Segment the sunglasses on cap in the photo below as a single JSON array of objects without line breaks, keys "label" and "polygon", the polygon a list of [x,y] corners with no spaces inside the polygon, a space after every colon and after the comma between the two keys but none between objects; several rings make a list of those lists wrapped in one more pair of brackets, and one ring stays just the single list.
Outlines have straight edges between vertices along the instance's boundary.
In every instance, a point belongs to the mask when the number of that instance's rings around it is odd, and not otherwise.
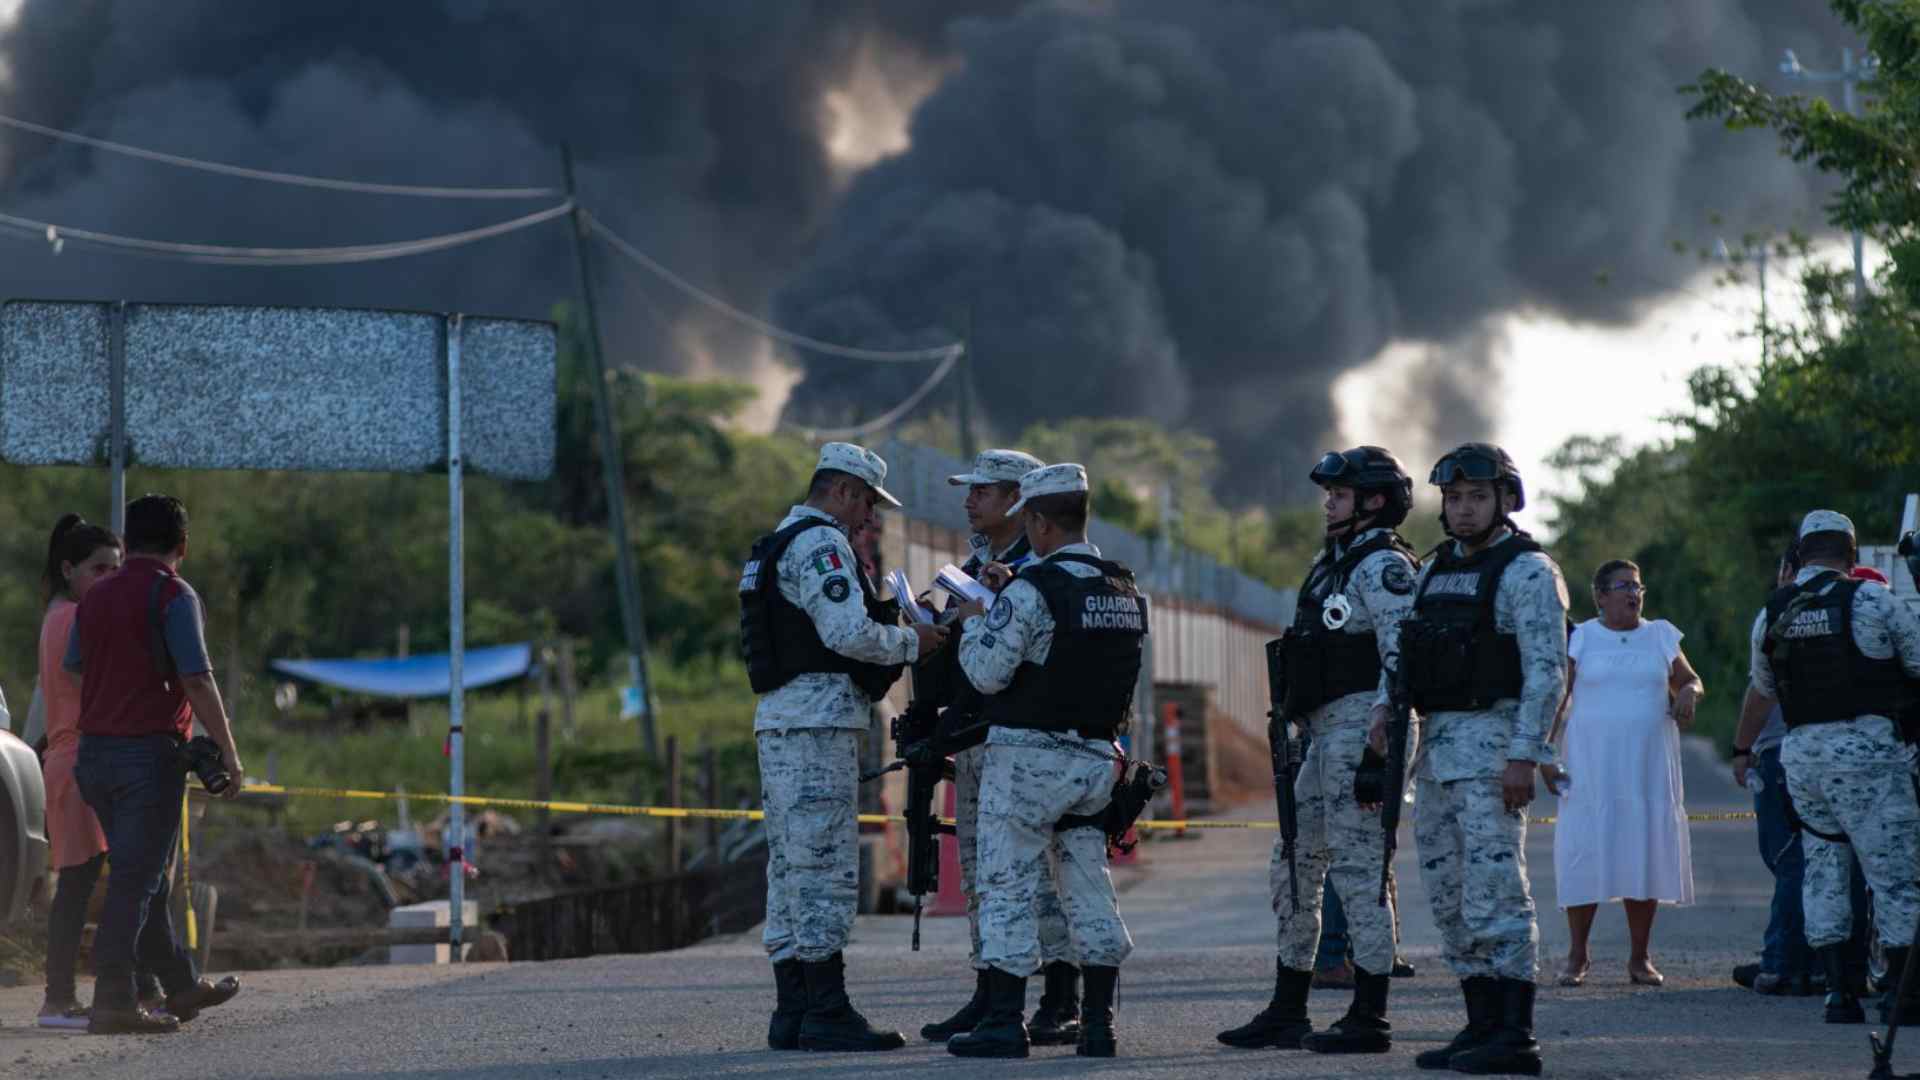
[{"label": "sunglasses on cap", "polygon": [[1458,480],[1477,481],[1492,481],[1500,479],[1503,474],[1501,463],[1492,458],[1477,454],[1449,455],[1434,466],[1428,482],[1435,485],[1444,485]]}]

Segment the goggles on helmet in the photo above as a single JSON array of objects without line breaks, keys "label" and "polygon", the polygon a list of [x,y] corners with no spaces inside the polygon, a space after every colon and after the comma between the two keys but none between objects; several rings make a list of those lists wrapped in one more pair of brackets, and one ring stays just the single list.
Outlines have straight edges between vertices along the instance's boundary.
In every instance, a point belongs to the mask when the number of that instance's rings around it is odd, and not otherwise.
[{"label": "goggles on helmet", "polygon": [[1358,472],[1358,467],[1349,461],[1346,456],[1338,452],[1329,451],[1325,453],[1310,474],[1310,478],[1317,482],[1331,481],[1353,472]]},{"label": "goggles on helmet", "polygon": [[1501,462],[1494,458],[1476,453],[1469,452],[1450,455],[1440,460],[1434,467],[1429,478],[1429,484],[1443,485],[1464,479],[1470,481],[1494,481],[1506,476],[1506,471]]}]

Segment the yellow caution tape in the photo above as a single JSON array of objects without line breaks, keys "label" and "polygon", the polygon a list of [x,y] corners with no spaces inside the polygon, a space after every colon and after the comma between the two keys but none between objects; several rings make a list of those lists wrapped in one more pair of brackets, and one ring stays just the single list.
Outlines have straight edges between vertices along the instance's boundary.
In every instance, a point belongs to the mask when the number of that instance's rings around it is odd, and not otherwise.
[{"label": "yellow caution tape", "polygon": [[181,892],[186,897],[185,910],[185,927],[188,951],[197,951],[199,937],[195,910],[193,906],[190,873],[190,800],[183,791],[181,818],[180,852]]},{"label": "yellow caution tape", "polygon": [[[759,810],[649,806],[483,796],[455,796],[439,793],[408,793],[247,783],[243,793],[291,796],[393,801],[401,799],[468,806],[550,811],[557,813],[592,814],[680,819],[762,820],[765,814]],[[1276,821],[1256,820],[1163,820],[1143,819],[1136,822],[1136,828],[1151,830],[1222,830],[1237,829],[1278,830]],[[1686,814],[1688,822],[1752,820],[1757,816],[1751,811]],[[856,817],[860,824],[905,823],[901,815],[861,814]],[[1529,824],[1545,827],[1556,823],[1557,817],[1531,817]],[[941,818],[942,824],[953,824],[951,819]]]}]

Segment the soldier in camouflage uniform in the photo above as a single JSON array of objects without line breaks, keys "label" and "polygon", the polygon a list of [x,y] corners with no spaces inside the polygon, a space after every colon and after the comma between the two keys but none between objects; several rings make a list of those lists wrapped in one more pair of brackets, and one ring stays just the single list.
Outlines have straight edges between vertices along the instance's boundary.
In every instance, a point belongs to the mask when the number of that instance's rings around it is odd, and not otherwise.
[{"label": "soldier in camouflage uniform", "polygon": [[[1297,881],[1276,839],[1270,863],[1271,896],[1280,927],[1273,1001],[1247,1024],[1218,1034],[1229,1046],[1299,1048],[1326,1053],[1386,1052],[1392,1045],[1385,1005],[1395,950],[1393,911],[1377,902],[1383,835],[1378,809],[1362,810],[1353,788],[1372,722],[1385,714],[1376,703],[1383,667],[1397,663],[1399,625],[1411,609],[1417,559],[1394,530],[1411,509],[1411,481],[1392,454],[1377,446],[1326,454],[1309,476],[1326,490],[1327,542],[1299,590],[1294,626],[1283,640],[1288,681],[1286,711],[1311,737],[1294,792],[1298,825]],[[1329,880],[1347,915],[1356,971],[1353,1000],[1347,1015],[1325,1032],[1313,1034],[1306,1007],[1321,930],[1322,885]]]},{"label": "soldier in camouflage uniform", "polygon": [[824,445],[804,505],[794,506],[777,530],[756,543],[740,580],[743,649],[752,686],[760,697],[755,716],[769,856],[764,944],[773,965],[778,999],[767,1040],[775,1049],[884,1050],[904,1047],[903,1035],[873,1029],[846,997],[842,953],[855,912],[857,881],[857,734],[868,726],[870,706],[918,655],[938,649],[947,631],[931,626],[898,627],[898,609],[878,601],[848,541],[848,531],[865,523],[877,502],[899,505],[881,486],[887,469],[879,455],[849,443]]},{"label": "soldier in camouflage uniform", "polygon": [[[917,667],[916,695],[943,706],[939,729],[970,744],[953,752],[957,849],[970,929],[970,960],[976,975],[973,997],[951,1018],[921,1027],[922,1036],[943,1043],[956,1034],[972,1030],[985,1015],[988,992],[988,965],[980,956],[979,893],[976,884],[979,783],[985,755],[983,726],[976,737],[963,732],[980,724],[984,698],[968,684],[959,667],[957,650],[948,647]],[[971,554],[960,569],[978,580],[990,565],[1015,573],[1033,558],[1021,520],[1007,512],[1019,499],[1019,479],[1044,463],[1019,450],[991,449],[978,454],[971,471],[948,477],[950,485],[968,487],[964,508],[974,533],[970,538]],[[1035,893],[1037,922],[1046,984],[1038,1007],[1028,1024],[1030,1042],[1038,1044],[1074,1044],[1078,1035],[1078,970],[1072,962],[1065,918],[1051,873],[1039,882]]]},{"label": "soldier in camouflage uniform", "polygon": [[[1416,1056],[1418,1067],[1482,1074],[1539,1074],[1543,1063],[1532,1031],[1538,957],[1538,927],[1525,866],[1526,809],[1534,797],[1534,770],[1552,758],[1546,739],[1566,689],[1568,593],[1558,566],[1508,516],[1526,504],[1520,474],[1505,451],[1488,443],[1467,443],[1440,459],[1429,477],[1443,495],[1442,523],[1450,538],[1417,577],[1413,615],[1401,625],[1400,657],[1421,722],[1419,748],[1413,768],[1416,784],[1415,838],[1425,884],[1443,940],[1444,959],[1460,979],[1469,1023],[1448,1045]],[[1384,750],[1384,725],[1375,726],[1376,749]]]},{"label": "soldier in camouflage uniform", "polygon": [[1116,906],[1100,819],[1109,804],[1115,779],[1115,735],[1130,713],[1147,627],[1147,609],[1126,568],[1102,559],[1086,538],[1088,491],[1085,470],[1077,464],[1047,466],[1023,477],[1019,504],[1036,558],[1001,593],[989,613],[967,604],[959,660],[970,683],[989,697],[985,713],[991,724],[981,785],[979,840],[982,956],[990,967],[988,1012],[972,1032],[954,1035],[948,1049],[958,1056],[1025,1057],[1029,1039],[1021,1021],[1026,980],[1042,963],[1033,896],[1055,866],[1073,952],[1081,960],[1085,991],[1077,1054],[1108,1057],[1115,1054],[1112,1008],[1118,968],[1133,946]]},{"label": "soldier in camouflage uniform", "polygon": [[1880,1005],[1883,1022],[1898,1008],[1902,1024],[1920,1022],[1920,1003],[1894,1000],[1920,913],[1920,806],[1915,803],[1912,747],[1895,721],[1901,707],[1903,679],[1920,679],[1920,621],[1881,584],[1848,577],[1857,555],[1853,524],[1837,511],[1819,510],[1807,514],[1798,533],[1802,567],[1791,584],[1777,591],[1753,624],[1749,688],[1734,743],[1735,778],[1744,785],[1754,740],[1777,701],[1788,728],[1780,755],[1794,809],[1804,824],[1803,904],[1807,942],[1821,958],[1828,976],[1827,1023],[1861,1023],[1866,1018],[1854,990],[1862,981],[1845,961],[1845,943],[1853,929],[1849,887],[1852,859],[1858,859],[1872,893],[1875,931],[1884,946],[1893,977]]}]

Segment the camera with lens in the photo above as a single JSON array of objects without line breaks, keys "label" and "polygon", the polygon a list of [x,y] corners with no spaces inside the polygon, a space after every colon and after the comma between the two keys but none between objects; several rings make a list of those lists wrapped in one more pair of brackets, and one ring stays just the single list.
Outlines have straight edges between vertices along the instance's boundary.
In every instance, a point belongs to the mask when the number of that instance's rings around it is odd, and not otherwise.
[{"label": "camera with lens", "polygon": [[208,793],[217,796],[223,794],[232,784],[232,778],[225,766],[224,754],[218,744],[208,736],[195,736],[180,747],[181,759],[185,769],[195,775]]}]

